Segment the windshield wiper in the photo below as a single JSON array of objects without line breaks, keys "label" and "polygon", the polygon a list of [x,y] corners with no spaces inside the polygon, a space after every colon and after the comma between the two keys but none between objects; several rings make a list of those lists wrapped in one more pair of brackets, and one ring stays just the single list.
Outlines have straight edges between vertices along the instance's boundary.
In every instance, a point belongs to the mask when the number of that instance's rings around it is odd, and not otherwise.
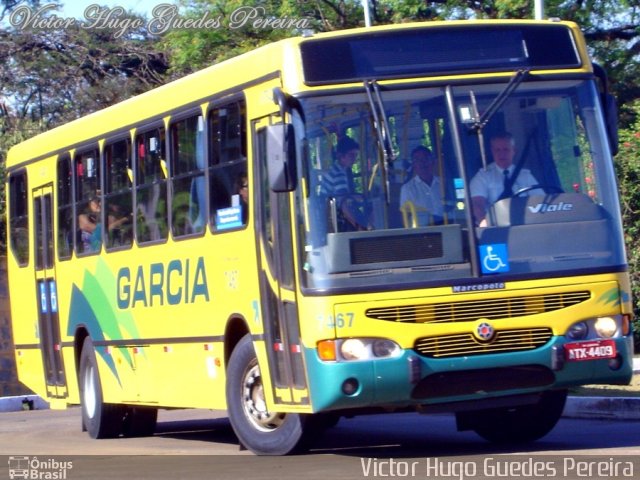
[{"label": "windshield wiper", "polygon": [[530,69],[521,69],[516,72],[502,92],[498,94],[482,115],[480,115],[478,110],[474,92],[470,90],[470,98],[473,112],[474,120],[469,128],[476,131],[478,138],[483,166],[485,169],[487,166],[486,155],[484,147],[483,130],[493,116],[503,105],[510,96],[526,78],[529,73]]},{"label": "windshield wiper", "polygon": [[375,80],[366,80],[363,82],[374,120],[374,126],[380,148],[383,154],[379,159],[378,163],[381,174],[383,187],[387,204],[390,204],[390,196],[389,177],[388,172],[389,166],[395,159],[391,143],[391,135],[387,119],[378,84]]},{"label": "windshield wiper", "polygon": [[519,69],[510,80],[505,88],[492,102],[483,114],[480,116],[471,124],[471,128],[475,130],[479,130],[483,129],[498,109],[501,108],[504,103],[515,90],[525,79],[529,73],[529,69]]}]

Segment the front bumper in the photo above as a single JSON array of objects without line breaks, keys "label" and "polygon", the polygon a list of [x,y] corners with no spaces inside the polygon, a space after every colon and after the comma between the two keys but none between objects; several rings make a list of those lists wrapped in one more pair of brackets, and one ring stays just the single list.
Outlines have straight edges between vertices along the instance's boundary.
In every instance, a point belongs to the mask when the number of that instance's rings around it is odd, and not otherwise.
[{"label": "front bumper", "polygon": [[628,384],[632,376],[633,341],[631,336],[616,338],[617,366],[607,359],[583,361],[567,361],[564,357],[565,337],[555,336],[545,345],[534,350],[514,353],[489,354],[442,359],[426,358],[409,349],[395,358],[345,362],[322,362],[314,349],[305,349],[306,362],[308,366],[312,405],[314,412],[331,410],[354,409],[377,407],[394,409],[415,408],[426,405],[443,405],[478,400],[497,399],[554,389],[562,389],[587,384]]}]

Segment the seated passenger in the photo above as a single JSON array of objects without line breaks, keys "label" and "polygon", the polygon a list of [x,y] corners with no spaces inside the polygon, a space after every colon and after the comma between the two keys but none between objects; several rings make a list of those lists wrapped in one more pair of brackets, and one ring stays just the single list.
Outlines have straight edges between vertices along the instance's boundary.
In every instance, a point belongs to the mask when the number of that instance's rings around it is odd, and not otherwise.
[{"label": "seated passenger", "polygon": [[[78,225],[80,232],[80,236],[79,240],[80,246],[79,252],[94,252],[100,249],[102,242],[102,226],[100,222],[101,206],[101,199],[95,195],[89,202],[86,212],[78,215]],[[118,228],[130,220],[129,216],[118,218],[111,214],[108,216],[109,228],[110,231]]]},{"label": "seated passenger", "polygon": [[320,187],[320,195],[335,199],[337,203],[338,225],[339,231],[357,231],[368,230],[368,223],[363,196],[357,193],[355,188],[352,168],[359,156],[359,143],[347,136],[343,136],[336,144],[336,160],[328,171],[323,174]]},{"label": "seated passenger", "polygon": [[407,210],[417,217],[417,226],[422,226],[442,223],[444,214],[442,195],[442,184],[440,178],[434,174],[435,158],[429,149],[420,145],[413,149],[411,156],[414,176],[401,187],[400,198],[400,208],[405,215]]},{"label": "seated passenger", "polygon": [[246,225],[248,217],[248,200],[249,196],[248,185],[248,178],[246,172],[241,172],[236,179],[235,188],[236,193],[239,197],[239,204],[241,208],[242,224]]},{"label": "seated passenger", "polygon": [[95,246],[94,236],[99,235],[101,231],[97,231],[100,219],[101,203],[99,197],[95,196],[90,199],[85,212],[78,215],[78,227],[80,232],[79,239],[80,244],[79,249],[80,252],[89,252],[97,250]]}]

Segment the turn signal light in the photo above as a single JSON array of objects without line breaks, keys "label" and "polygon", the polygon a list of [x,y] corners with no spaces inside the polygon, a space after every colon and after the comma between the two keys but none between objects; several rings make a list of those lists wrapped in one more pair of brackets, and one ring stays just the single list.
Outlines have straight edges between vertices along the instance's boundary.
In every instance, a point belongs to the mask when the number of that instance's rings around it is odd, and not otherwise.
[{"label": "turn signal light", "polygon": [[321,360],[326,361],[336,361],[336,351],[335,340],[325,340],[318,342],[317,347],[318,354]]}]

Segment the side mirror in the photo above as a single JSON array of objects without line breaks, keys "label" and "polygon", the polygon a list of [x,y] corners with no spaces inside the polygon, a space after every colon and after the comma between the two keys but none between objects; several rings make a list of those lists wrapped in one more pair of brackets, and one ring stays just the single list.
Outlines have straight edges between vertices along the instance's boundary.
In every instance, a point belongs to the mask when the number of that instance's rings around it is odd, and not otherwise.
[{"label": "side mirror", "polygon": [[296,186],[296,165],[294,129],[292,124],[288,123],[270,125],[266,127],[266,144],[267,166],[269,182],[271,190],[275,192],[289,192],[295,190]]}]

